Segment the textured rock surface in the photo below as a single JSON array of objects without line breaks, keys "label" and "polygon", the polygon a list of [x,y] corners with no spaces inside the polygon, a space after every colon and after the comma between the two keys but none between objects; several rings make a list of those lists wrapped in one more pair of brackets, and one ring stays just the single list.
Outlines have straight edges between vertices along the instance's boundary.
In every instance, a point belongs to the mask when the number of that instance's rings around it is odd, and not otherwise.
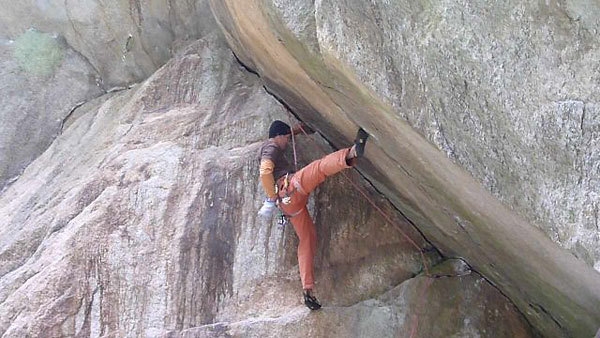
[{"label": "textured rock surface", "polygon": [[[497,3],[462,1],[444,1],[435,3],[393,2],[375,5],[359,1],[344,2],[324,1],[315,4],[316,34],[321,51],[342,61],[356,73],[358,78],[447,155],[474,176],[491,192],[514,210],[542,229],[554,240],[600,271],[600,230],[598,223],[600,168],[600,131],[599,127],[600,57],[600,5],[594,1],[581,1],[562,6],[558,3],[523,3],[516,1]],[[290,17],[291,5],[283,8]]]},{"label": "textured rock surface", "polygon": [[[336,144],[347,142],[358,124],[364,127],[374,136],[367,157],[372,161],[360,168],[446,255],[459,255],[499,286],[545,335],[592,336],[600,323],[600,275],[592,269],[598,241],[594,209],[597,202],[597,130],[593,110],[596,91],[598,44],[595,19],[568,20],[577,6],[565,9],[553,4],[524,5],[515,3],[492,4],[388,2],[379,4],[351,1],[303,2],[293,5],[285,1],[250,2],[212,1],[213,8],[237,57],[264,77],[271,89]],[[575,253],[588,258],[580,260],[560,249],[529,222],[569,213],[573,210],[572,224],[559,227],[571,237],[562,243],[579,241]],[[479,183],[443,155],[440,149],[479,179]],[[581,1],[582,5],[594,13],[598,5]],[[569,193],[573,202],[565,208],[562,196]],[[553,186],[553,194],[546,194],[542,182]],[[491,196],[490,191],[501,197],[510,209]],[[582,103],[572,102],[571,95],[586,99]],[[297,18],[307,14],[316,18]]]},{"label": "textured rock surface", "polygon": [[[256,77],[246,72],[235,60],[222,39],[213,34],[197,42],[140,86],[84,104],[82,113],[48,149],[26,169],[22,176],[0,195],[0,217],[6,221],[0,232],[0,333],[4,336],[218,336],[228,329],[234,336],[295,335],[299,331],[308,336],[357,336],[368,332],[387,337],[413,328],[419,337],[429,337],[432,326],[456,335],[467,332],[496,337],[531,336],[531,329],[520,313],[498,291],[476,275],[438,279],[414,278],[426,262],[430,268],[442,259],[409,223],[369,187],[362,188],[394,221],[389,224],[363,200],[348,197],[348,184],[343,176],[334,177],[317,192],[311,205],[320,230],[317,269],[319,295],[327,306],[322,313],[312,314],[299,303],[299,279],[295,262],[296,239],[290,229],[262,223],[255,217],[262,194],[258,187],[256,153],[269,122],[274,118],[290,119],[284,108],[266,92]],[[301,164],[321,154],[314,144],[327,145],[316,135],[299,140]],[[351,170],[346,176],[363,187],[365,181]],[[444,312],[448,323],[441,326],[437,317]],[[436,303],[430,312],[418,304]],[[465,273],[464,269],[451,269],[452,274]],[[423,262],[420,250],[427,252]]]},{"label": "textured rock surface", "polygon": [[600,5],[594,1],[525,4],[511,1],[495,4],[467,1],[444,1],[433,3],[398,1],[377,4],[361,1],[278,1],[272,1],[283,23],[305,45],[327,57],[332,56],[349,67],[359,80],[372,90],[401,117],[476,178],[499,199],[542,229],[554,240],[600,271],[600,229],[598,222],[600,163],[599,127],[600,57]]},{"label": "textured rock surface", "polygon": [[[489,289],[490,285],[481,278],[470,276],[466,277],[431,280],[419,278],[412,279],[387,292],[376,298],[360,302],[347,307],[328,307],[317,313],[311,314],[297,309],[276,317],[259,317],[237,322],[221,322],[180,332],[182,337],[296,337],[300,332],[302,336],[313,337],[499,337],[532,337],[531,331],[522,325],[522,319],[515,315],[515,309],[498,293]],[[486,311],[481,311],[473,306],[475,304],[486,304]],[[450,290],[458,291],[457,294],[447,295]]]},{"label": "textured rock surface", "polygon": [[[0,104],[0,168],[0,191],[4,187],[5,183],[20,173],[29,163],[43,152],[61,131],[64,120],[78,104],[100,95],[103,91],[96,85],[96,73],[79,54],[65,45],[64,41],[39,32],[29,31],[13,40],[0,37]],[[55,54],[55,58],[47,57]]]},{"label": "textured rock surface", "polygon": [[[168,60],[179,47],[203,34],[216,29],[206,0],[178,2],[166,1],[74,1],[42,0],[19,2],[1,0],[0,17],[0,88],[2,92],[0,115],[0,189],[21,172],[24,167],[43,152],[61,130],[61,123],[78,104],[111,90],[124,88],[148,77]],[[31,36],[32,29],[39,33],[36,38]]]},{"label": "textured rock surface", "polygon": [[[268,336],[481,336],[485,337],[592,336],[600,325],[600,277],[590,266],[598,263],[597,188],[598,184],[598,5],[589,1],[538,4],[450,2],[268,1],[212,1],[212,6],[230,46],[218,34],[207,1],[83,2],[44,0],[20,3],[0,0],[0,56],[3,97],[0,119],[0,181],[15,174],[51,144],[0,196],[0,336],[184,336],[189,337]],[[404,214],[400,214],[353,170],[347,173],[394,221],[390,222],[350,191],[345,177],[333,177],[316,193],[310,205],[320,230],[317,266],[318,294],[326,306],[322,312],[310,313],[299,302],[299,283],[295,255],[296,238],[290,229],[262,223],[254,217],[263,195],[258,185],[255,153],[272,118],[293,119],[265,89],[262,84],[328,139],[328,143],[317,135],[299,139],[302,164],[323,154],[315,145],[347,146],[359,124],[373,136],[358,169]],[[445,261],[438,253],[465,258],[478,274],[462,261]],[[237,64],[229,49],[262,79],[250,74]],[[587,265],[558,248],[548,237],[568,248]],[[35,26],[35,44],[22,43]],[[114,87],[126,89],[89,100]],[[152,75],[150,79],[127,90],[128,86]],[[433,277],[423,276],[425,261]],[[200,35],[204,38],[181,50]],[[413,224],[429,238],[426,242]]]},{"label": "textured rock surface", "polygon": [[165,0],[137,1],[111,1],[107,2],[90,0],[82,1],[42,0],[19,2],[1,0],[0,5],[3,9],[0,15],[0,32],[13,39],[22,34],[29,28],[34,27],[39,30],[64,36],[67,43],[85,57],[100,75],[104,87],[109,88],[137,82],[148,77],[172,56],[172,51],[185,40],[190,41],[215,28],[207,1],[203,0],[173,2]]}]

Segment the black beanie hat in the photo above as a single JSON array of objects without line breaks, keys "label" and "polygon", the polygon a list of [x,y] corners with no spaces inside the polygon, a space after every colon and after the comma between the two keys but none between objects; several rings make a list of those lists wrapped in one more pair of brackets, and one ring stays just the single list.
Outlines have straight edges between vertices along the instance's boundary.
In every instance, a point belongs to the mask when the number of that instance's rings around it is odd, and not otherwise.
[{"label": "black beanie hat", "polygon": [[276,120],[271,123],[269,130],[269,138],[273,138],[280,135],[286,135],[291,134],[291,129],[289,125],[279,120]]}]

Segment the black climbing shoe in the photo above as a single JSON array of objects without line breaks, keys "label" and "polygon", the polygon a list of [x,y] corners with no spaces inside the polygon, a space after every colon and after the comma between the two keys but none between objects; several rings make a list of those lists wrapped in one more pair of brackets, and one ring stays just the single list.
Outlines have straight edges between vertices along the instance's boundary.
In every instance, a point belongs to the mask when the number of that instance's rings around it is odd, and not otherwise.
[{"label": "black climbing shoe", "polygon": [[321,307],[321,305],[316,298],[317,297],[312,296],[310,291],[305,290],[303,294],[304,298],[304,304],[311,310],[319,310]]},{"label": "black climbing shoe", "polygon": [[364,153],[364,149],[366,144],[367,139],[369,135],[363,128],[359,128],[355,139],[354,142],[357,157],[362,157]]}]

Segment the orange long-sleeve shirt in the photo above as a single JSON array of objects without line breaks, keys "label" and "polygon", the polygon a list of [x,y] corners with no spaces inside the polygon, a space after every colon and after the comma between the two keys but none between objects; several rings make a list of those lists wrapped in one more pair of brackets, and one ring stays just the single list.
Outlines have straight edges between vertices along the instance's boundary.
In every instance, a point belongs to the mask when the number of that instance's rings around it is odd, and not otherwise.
[{"label": "orange long-sleeve shirt", "polygon": [[263,143],[260,150],[260,178],[262,186],[268,198],[273,199],[277,197],[275,190],[275,184],[276,180],[288,173],[293,173],[293,168],[284,156],[284,149],[281,149],[271,138]]}]

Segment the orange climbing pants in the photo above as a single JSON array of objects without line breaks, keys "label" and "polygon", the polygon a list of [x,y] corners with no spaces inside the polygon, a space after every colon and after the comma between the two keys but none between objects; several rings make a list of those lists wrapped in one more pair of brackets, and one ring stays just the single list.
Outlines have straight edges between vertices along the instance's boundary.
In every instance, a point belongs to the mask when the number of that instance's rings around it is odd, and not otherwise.
[{"label": "orange climbing pants", "polygon": [[297,251],[300,275],[302,283],[303,289],[312,289],[314,286],[314,257],[316,252],[317,242],[316,229],[307,208],[308,197],[311,192],[329,176],[336,174],[342,170],[351,167],[346,164],[346,157],[350,149],[348,148],[337,151],[311,163],[293,174],[293,175],[285,192],[283,188],[283,178],[278,180],[279,194],[279,198],[290,197],[289,204],[279,203],[279,207],[289,218],[299,239],[298,251]]}]

